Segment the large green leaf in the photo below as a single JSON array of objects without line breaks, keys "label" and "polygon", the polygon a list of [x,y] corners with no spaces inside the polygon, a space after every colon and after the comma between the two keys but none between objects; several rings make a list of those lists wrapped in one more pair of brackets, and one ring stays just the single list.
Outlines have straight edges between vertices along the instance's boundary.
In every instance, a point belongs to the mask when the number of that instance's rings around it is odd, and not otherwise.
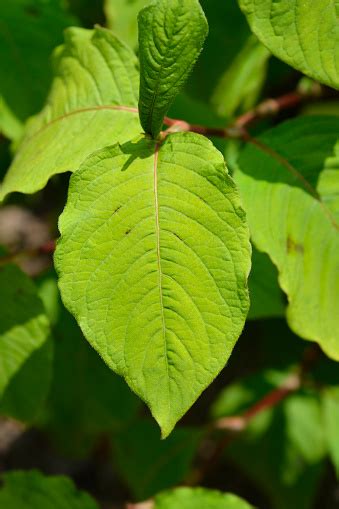
[{"label": "large green leaf", "polygon": [[137,19],[137,15],[140,10],[148,4],[150,3],[150,0],[105,0],[104,4],[108,27],[114,31],[117,35],[134,48],[137,46],[138,38]]},{"label": "large green leaf", "polygon": [[82,161],[94,151],[117,141],[124,142],[141,132],[137,114],[138,77],[137,60],[133,52],[124,45],[107,29],[97,28],[93,31],[76,28],[66,30],[66,44],[57,49],[54,56],[56,76],[46,105],[42,112],[28,123],[25,135],[15,159],[6,176],[0,191],[0,199],[10,192],[17,191],[27,193],[33,193],[43,188],[51,176],[58,173],[77,170]]},{"label": "large green leaf", "polygon": [[97,505],[91,497],[84,492],[78,491],[71,480],[65,477],[47,477],[36,471],[23,472],[19,471],[15,471],[1,475],[5,485],[0,489],[0,507],[3,509],[98,509]]},{"label": "large green leaf", "polygon": [[137,499],[144,500],[153,496],[158,492],[176,485],[182,482],[189,471],[202,434],[198,429],[188,428],[176,428],[166,441],[160,441],[158,431],[154,422],[141,420],[134,423],[129,427],[113,437],[113,457],[115,465]]},{"label": "large green leaf", "polygon": [[252,30],[274,55],[280,58],[290,65],[317,80],[332,87],[339,88],[339,77],[338,73],[339,55],[338,5],[336,0],[280,0],[276,1],[268,0],[239,0],[239,4],[246,15]]},{"label": "large green leaf", "polygon": [[2,304],[0,310],[0,412],[24,419],[30,419],[36,412],[47,393],[49,385],[51,368],[51,350],[49,322],[34,284],[20,269],[13,265],[0,266],[0,299]]},{"label": "large green leaf", "polygon": [[139,109],[141,124],[146,133],[151,134],[154,138],[158,136],[162,126],[164,117],[180,89],[186,80],[201,50],[208,31],[207,22],[198,0],[157,0],[150,5],[146,7],[138,15],[139,29],[139,44],[141,75],[140,88]]},{"label": "large green leaf", "polygon": [[[281,288],[286,292],[289,302],[287,313],[289,324],[296,333],[306,339],[317,341],[328,355],[334,359],[339,360],[339,293],[338,260],[339,240],[337,219],[317,190],[318,181],[326,161],[333,153],[333,148],[337,140],[339,129],[339,118],[322,116],[296,119],[282,124],[261,136],[256,146],[252,145],[246,147],[240,155],[239,166],[236,177],[247,213],[252,237],[258,249],[267,253],[278,268]],[[339,172],[335,171],[332,181],[334,187],[339,177]]]},{"label": "large green leaf", "polygon": [[177,489],[161,493],[155,499],[154,509],[205,509],[251,509],[252,506],[242,499],[235,495],[227,493],[223,493],[215,490],[210,490],[202,488],[177,488]]},{"label": "large green leaf", "polygon": [[60,278],[60,289],[65,304],[77,319],[86,337],[113,370],[124,376],[132,389],[146,401],[162,429],[163,436],[167,436],[177,421],[188,409],[224,366],[242,329],[248,309],[247,279],[250,262],[250,248],[245,218],[234,183],[227,174],[222,156],[206,138],[192,133],[180,133],[169,136],[161,146],[146,137],[137,141],[111,147],[93,154],[72,177],[68,202],[60,221],[61,240],[58,244],[55,259]]},{"label": "large green leaf", "polygon": [[62,32],[67,26],[76,24],[76,20],[64,11],[61,0],[13,0],[0,2],[0,132],[4,131],[7,136],[17,138],[18,129],[13,130],[13,124],[17,124],[36,112],[41,108],[46,97],[52,76],[49,58],[54,47],[62,42]]}]

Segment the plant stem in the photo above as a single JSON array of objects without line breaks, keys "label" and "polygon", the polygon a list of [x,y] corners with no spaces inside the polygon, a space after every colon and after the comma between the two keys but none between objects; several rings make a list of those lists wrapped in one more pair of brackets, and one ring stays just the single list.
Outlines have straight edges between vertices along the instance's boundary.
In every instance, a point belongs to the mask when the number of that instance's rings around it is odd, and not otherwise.
[{"label": "plant stem", "polygon": [[165,117],[164,122],[169,128],[165,133],[189,131],[208,136],[215,136],[223,138],[240,139],[245,141],[249,141],[248,137],[247,128],[256,121],[271,116],[276,115],[282,111],[296,107],[305,101],[319,97],[321,90],[316,86],[306,93],[298,89],[294,91],[275,98],[270,98],[265,100],[252,110],[250,110],[237,118],[232,125],[226,128],[212,128],[197,124],[191,124],[182,120]]}]

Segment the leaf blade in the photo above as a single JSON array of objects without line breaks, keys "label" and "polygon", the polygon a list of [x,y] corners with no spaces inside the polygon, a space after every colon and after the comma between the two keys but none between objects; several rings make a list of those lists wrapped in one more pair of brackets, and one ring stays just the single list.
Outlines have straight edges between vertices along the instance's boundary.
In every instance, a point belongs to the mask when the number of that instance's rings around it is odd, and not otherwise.
[{"label": "leaf blade", "polygon": [[164,117],[177,94],[187,78],[189,73],[198,57],[207,34],[208,28],[207,22],[198,0],[158,0],[141,10],[138,17],[139,31],[140,67],[141,68],[139,110],[141,124],[146,133],[151,134],[153,138],[157,137],[161,129]]},{"label": "leaf blade", "polygon": [[339,289],[338,288],[338,267],[336,254],[339,242],[338,229],[334,215],[325,205],[318,193],[317,187],[324,165],[324,161],[331,155],[338,136],[338,121],[336,117],[324,117],[319,116],[291,120],[267,132],[258,139],[255,146],[248,146],[241,154],[238,163],[239,170],[235,176],[247,212],[252,238],[259,250],[266,252],[280,272],[279,282],[289,299],[287,314],[289,325],[302,338],[318,342],[327,355],[337,360],[339,359],[339,325],[337,315]]},{"label": "leaf blade", "polygon": [[323,83],[338,89],[339,85],[338,65],[339,57],[339,41],[337,27],[337,16],[335,3],[330,0],[320,0],[316,2],[309,0],[284,0],[272,4],[271,0],[239,0],[240,6],[246,16],[253,31],[272,53],[293,67],[313,78]]},{"label": "leaf blade", "polygon": [[16,156],[5,178],[0,190],[0,200],[12,192],[34,193],[44,187],[51,176],[68,171],[75,171],[86,157],[96,150],[117,141],[123,142],[136,135],[141,131],[137,116],[138,65],[135,55],[108,30],[97,27],[94,31],[76,28],[65,30],[65,44],[57,49],[54,56],[55,77],[47,103],[41,113],[28,122],[25,134]]},{"label": "leaf blade", "polygon": [[[147,138],[122,146],[115,146],[94,155],[72,178],[68,204],[60,220],[61,240],[58,245],[55,260],[60,279],[59,284],[64,302],[77,319],[86,337],[113,370],[124,376],[131,388],[149,405],[165,436],[169,434],[176,422],[188,409],[225,364],[242,329],[248,309],[247,279],[250,261],[250,248],[245,220],[234,184],[226,172],[223,159],[208,140],[191,132],[169,136],[161,147]],[[191,381],[187,391],[187,375]]]}]

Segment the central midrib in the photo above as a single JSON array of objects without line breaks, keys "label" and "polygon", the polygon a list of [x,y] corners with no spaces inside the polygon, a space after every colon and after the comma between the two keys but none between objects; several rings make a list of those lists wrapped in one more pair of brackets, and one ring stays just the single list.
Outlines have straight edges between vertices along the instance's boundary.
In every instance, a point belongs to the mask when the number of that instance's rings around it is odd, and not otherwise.
[{"label": "central midrib", "polygon": [[164,314],[163,293],[162,282],[163,276],[161,263],[160,242],[160,230],[159,211],[158,188],[158,162],[160,146],[158,142],[155,147],[154,158],[154,191],[155,213],[156,235],[157,264],[158,268],[158,283],[160,303],[161,311],[162,329],[164,345],[164,351],[166,367],[167,374],[167,378],[169,381],[168,359],[167,352],[166,329],[165,318]]}]

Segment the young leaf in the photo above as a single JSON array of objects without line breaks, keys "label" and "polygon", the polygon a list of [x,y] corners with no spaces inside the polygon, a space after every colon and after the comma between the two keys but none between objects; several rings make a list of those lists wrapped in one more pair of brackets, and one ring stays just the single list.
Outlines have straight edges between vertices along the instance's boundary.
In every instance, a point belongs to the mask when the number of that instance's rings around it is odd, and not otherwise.
[{"label": "young leaf", "polygon": [[47,477],[37,471],[14,471],[2,475],[4,484],[0,490],[0,507],[4,509],[98,509],[98,506],[90,496],[84,492],[78,491],[71,480],[65,477]]},{"label": "young leaf", "polygon": [[[239,169],[235,175],[246,209],[253,241],[258,248],[268,254],[279,270],[281,286],[288,296],[289,304],[287,315],[290,326],[297,334],[306,339],[317,341],[326,353],[335,360],[339,360],[339,302],[338,253],[339,247],[338,220],[317,190],[317,185],[327,158],[331,156],[338,137],[339,119],[335,117],[319,117],[300,118],[284,123],[261,136],[255,144],[244,149],[239,158]],[[337,170],[333,175],[332,184],[334,189],[339,176]]]},{"label": "young leaf", "polygon": [[45,109],[28,123],[25,135],[15,159],[4,180],[0,193],[0,200],[13,191],[33,193],[43,188],[52,175],[68,171],[75,171],[88,155],[98,149],[118,141],[124,142],[141,132],[137,111],[137,101],[139,76],[137,60],[133,52],[122,43],[108,30],[98,27],[94,31],[75,28],[66,30],[65,45],[57,49],[54,55],[55,77]]},{"label": "young leaf", "polygon": [[60,278],[59,284],[64,303],[76,317],[86,337],[111,368],[125,377],[129,386],[149,405],[166,438],[177,422],[224,366],[242,329],[248,309],[247,279],[250,262],[250,248],[245,218],[234,183],[227,174],[222,156],[206,138],[192,133],[179,133],[168,137],[160,146],[153,140],[145,139],[111,147],[93,154],[72,177],[68,202],[60,221],[61,240],[58,244],[55,259]]},{"label": "young leaf", "polygon": [[338,61],[339,55],[339,40],[337,4],[332,0],[281,0],[277,2],[270,0],[239,0],[240,5],[247,18],[252,30],[274,55],[309,76],[323,83],[339,89]]},{"label": "young leaf", "polygon": [[146,133],[151,134],[153,138],[157,137],[162,127],[164,117],[173,101],[187,78],[201,50],[208,31],[207,22],[198,0],[157,0],[150,5],[146,7],[138,15],[139,29],[139,44],[141,73],[140,78],[140,88],[139,111],[141,124]]},{"label": "young leaf", "polygon": [[227,493],[223,493],[215,490],[210,490],[203,488],[179,488],[161,493],[155,497],[154,509],[172,509],[176,508],[185,509],[250,509],[254,508],[244,500],[235,495]]},{"label": "young leaf", "polygon": [[[3,412],[19,418],[30,419],[47,394],[50,379],[51,363],[50,326],[42,304],[37,294],[37,290],[29,278],[17,267],[13,265],[0,266],[0,300],[3,304],[0,309],[0,404]],[[44,366],[40,370],[38,379],[36,368],[39,362],[43,362]]]}]

